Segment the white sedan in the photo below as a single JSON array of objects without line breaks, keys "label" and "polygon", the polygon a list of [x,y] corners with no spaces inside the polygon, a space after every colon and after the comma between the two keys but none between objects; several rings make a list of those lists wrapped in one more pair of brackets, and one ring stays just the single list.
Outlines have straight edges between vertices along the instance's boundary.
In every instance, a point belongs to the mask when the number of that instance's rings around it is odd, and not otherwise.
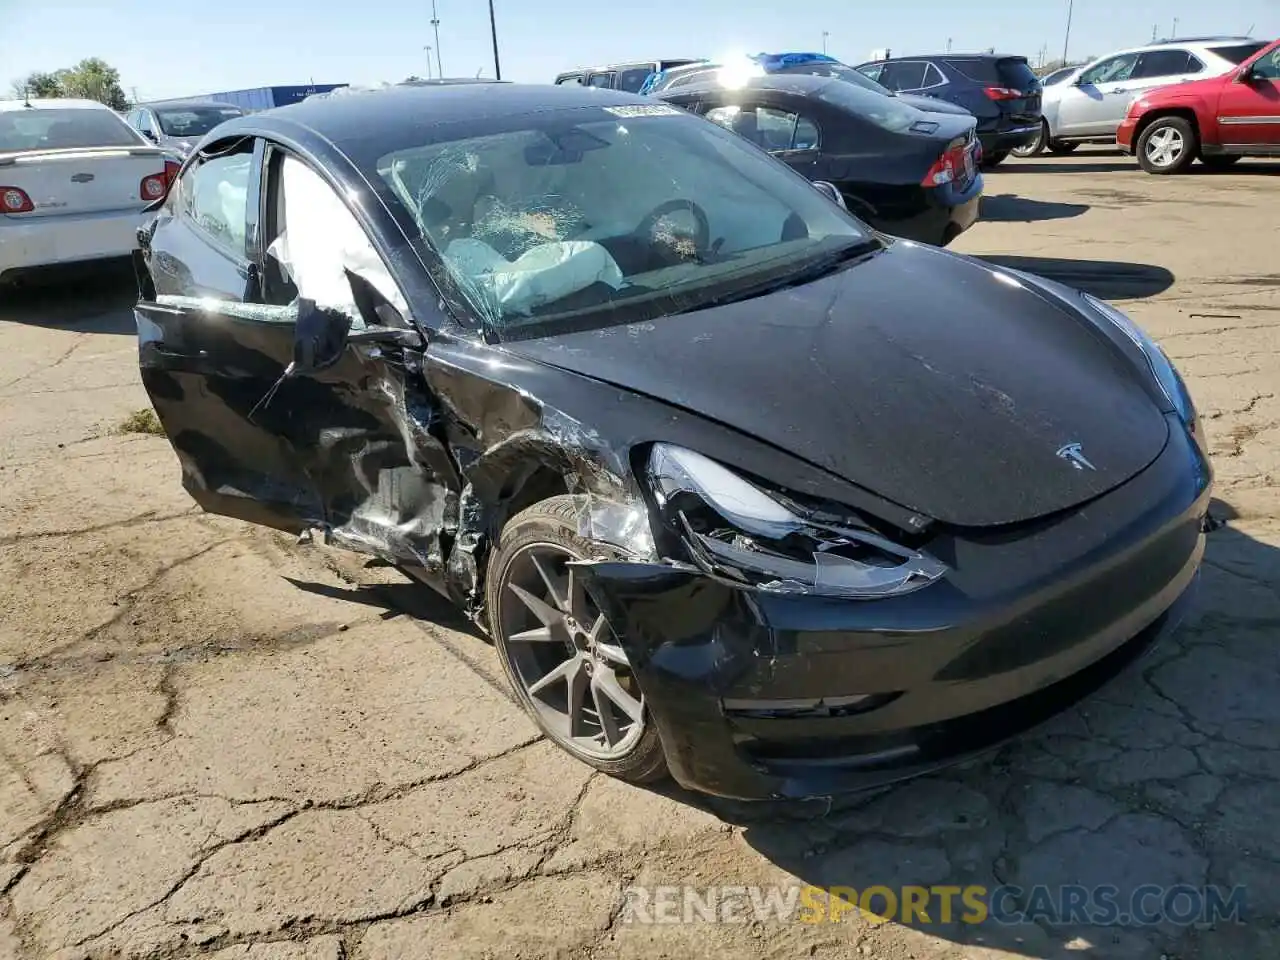
[{"label": "white sedan", "polygon": [[0,281],[28,268],[128,256],[137,245],[136,230],[148,218],[142,210],[165,195],[178,167],[109,108],[94,101],[64,99],[0,100]]}]

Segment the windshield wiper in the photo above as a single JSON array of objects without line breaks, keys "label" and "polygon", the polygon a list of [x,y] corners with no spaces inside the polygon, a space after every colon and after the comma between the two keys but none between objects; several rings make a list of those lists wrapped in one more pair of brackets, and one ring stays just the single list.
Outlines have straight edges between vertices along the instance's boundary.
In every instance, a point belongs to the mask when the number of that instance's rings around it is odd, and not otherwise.
[{"label": "windshield wiper", "polygon": [[794,270],[702,302],[681,312],[686,313],[752,299],[784,289],[804,285],[836,271],[849,262],[881,249],[884,245],[873,236],[862,240],[810,260]]}]

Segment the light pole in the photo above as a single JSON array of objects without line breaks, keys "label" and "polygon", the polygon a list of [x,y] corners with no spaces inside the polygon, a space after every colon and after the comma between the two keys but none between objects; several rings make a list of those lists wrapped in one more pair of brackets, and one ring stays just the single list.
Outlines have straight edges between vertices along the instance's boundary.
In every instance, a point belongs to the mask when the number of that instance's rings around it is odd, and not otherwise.
[{"label": "light pole", "polygon": [[439,27],[440,21],[438,17],[436,0],[432,0],[432,19],[430,22],[434,30],[437,76],[443,79],[443,72],[441,62],[441,55],[439,37]]},{"label": "light pole", "polygon": [[430,45],[425,45],[423,48],[426,54],[427,79],[431,79],[432,77],[431,53],[434,48]]},{"label": "light pole", "polygon": [[1068,11],[1065,35],[1064,36],[1063,61],[1064,66],[1068,63],[1068,53],[1069,39],[1073,7],[1073,0],[1068,0]]},{"label": "light pole", "polygon": [[822,33],[822,51],[825,56],[828,51],[827,44],[829,32],[825,30]]},{"label": "light pole", "polygon": [[501,73],[494,7],[494,0],[489,0],[489,13],[491,28],[495,75],[496,80],[501,80]]}]

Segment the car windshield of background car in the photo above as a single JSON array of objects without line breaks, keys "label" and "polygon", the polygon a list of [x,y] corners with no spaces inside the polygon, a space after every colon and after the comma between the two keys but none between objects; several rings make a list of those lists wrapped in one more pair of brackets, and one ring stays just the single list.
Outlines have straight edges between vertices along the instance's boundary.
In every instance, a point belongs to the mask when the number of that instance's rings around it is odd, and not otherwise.
[{"label": "car windshield of background car", "polygon": [[39,150],[68,149],[103,147],[134,147],[148,143],[121,119],[108,110],[68,108],[36,108],[29,110],[0,112],[0,154]]},{"label": "car windshield of background car", "polygon": [[234,107],[212,107],[200,106],[175,109],[156,110],[155,114],[162,131],[169,136],[185,138],[203,136],[222,122],[244,115],[242,111]]}]

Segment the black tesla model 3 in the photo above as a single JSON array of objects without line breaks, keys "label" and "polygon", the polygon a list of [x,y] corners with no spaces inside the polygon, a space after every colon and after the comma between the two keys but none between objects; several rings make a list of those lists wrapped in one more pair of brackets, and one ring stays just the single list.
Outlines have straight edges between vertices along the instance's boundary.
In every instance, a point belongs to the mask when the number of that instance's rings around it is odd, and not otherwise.
[{"label": "black tesla model 3", "polygon": [[1159,348],[1115,308],[1069,288],[923,245],[883,239],[792,169],[732,133],[664,103],[614,91],[493,84],[378,90],[233,119],[200,144],[140,237],[138,324],[142,378],[181,464],[185,487],[206,510],[328,540],[388,560],[463,607],[491,636],[519,700],[550,739],[591,766],[636,782],[670,773],[689,788],[745,799],[826,795],[899,779],[988,748],[1086,695],[1144,652],[1181,617],[1200,563],[1211,477],[1196,413],[1182,381]]}]

